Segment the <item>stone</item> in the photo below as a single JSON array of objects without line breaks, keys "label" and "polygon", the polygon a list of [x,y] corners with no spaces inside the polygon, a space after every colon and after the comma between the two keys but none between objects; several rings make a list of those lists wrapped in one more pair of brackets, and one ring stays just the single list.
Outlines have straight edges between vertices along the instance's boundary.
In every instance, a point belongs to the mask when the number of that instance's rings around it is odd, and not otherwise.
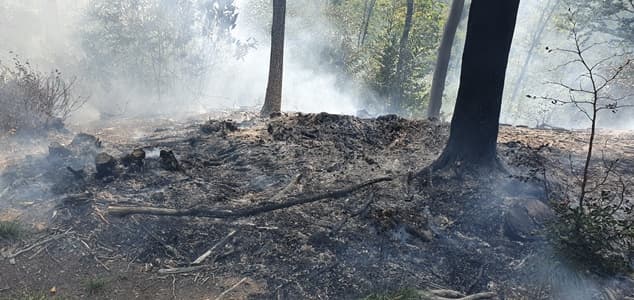
[{"label": "stone", "polygon": [[548,221],[553,219],[555,215],[553,210],[543,202],[537,199],[524,199],[513,202],[505,214],[504,232],[506,236],[512,240],[519,241],[526,241],[539,239],[541,236],[541,232]]}]

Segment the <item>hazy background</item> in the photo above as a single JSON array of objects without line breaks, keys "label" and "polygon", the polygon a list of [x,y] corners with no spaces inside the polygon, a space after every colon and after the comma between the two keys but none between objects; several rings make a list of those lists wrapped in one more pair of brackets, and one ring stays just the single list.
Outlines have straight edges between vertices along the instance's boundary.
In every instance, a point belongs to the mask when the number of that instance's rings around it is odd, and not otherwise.
[{"label": "hazy background", "polygon": [[[16,54],[43,71],[58,69],[67,77],[78,77],[77,92],[90,97],[89,102],[72,118],[75,123],[111,117],[163,114],[174,115],[204,113],[210,110],[256,107],[262,104],[268,71],[269,48],[270,0],[234,0],[236,18],[234,27],[213,37],[213,43],[189,36],[173,28],[177,40],[185,40],[182,51],[201,55],[183,54],[164,60],[160,47],[172,32],[165,31],[166,37],[127,35],[125,40],[129,53],[113,53],[108,47],[113,41],[100,40],[104,35],[91,19],[91,7],[94,16],[96,1],[80,0],[0,0],[0,60],[6,64]],[[341,66],[353,53],[343,46],[356,34],[342,29],[341,22],[348,21],[329,10],[329,1],[302,0],[288,2],[283,109],[289,111],[322,112],[353,114],[364,108],[374,114],[385,113],[380,104],[384,97],[360,74],[364,72]],[[549,53],[544,48],[570,47],[573,43],[565,26],[566,1],[535,0],[522,1],[507,76],[502,122],[532,126],[545,125],[585,128],[587,123],[574,107],[554,106],[547,102],[525,98],[526,94],[554,97],[566,97],[566,93],[544,83],[548,81],[577,81],[580,69],[573,67],[555,68],[572,59],[564,55]],[[448,79],[444,109],[445,117],[449,117],[452,110],[459,78],[459,62],[465,34],[465,19],[457,35]],[[631,41],[593,31],[588,41],[614,41],[593,49],[590,59],[597,59],[614,54],[631,51]],[[606,114],[601,123],[603,127],[634,128],[630,110]],[[164,6],[158,14],[169,20],[178,20],[178,13],[190,13],[177,1],[154,1]],[[631,79],[611,88],[610,93],[623,97],[634,90]],[[426,65],[420,89],[427,89],[433,67],[430,56],[418,63]],[[157,54],[147,53],[139,41],[156,44]],[[205,70],[193,75],[186,70],[189,63],[196,66],[205,65]],[[137,26],[155,26],[160,33],[167,24],[157,20]],[[525,76],[515,98],[511,97],[525,64]],[[446,13],[447,1],[438,1],[440,12]],[[441,27],[431,29],[435,38],[443,31]],[[424,109],[426,96],[422,94],[420,106]],[[540,26],[544,28],[540,35],[535,33]],[[420,109],[413,117],[423,117]],[[552,10],[546,19],[542,12]],[[527,63],[526,58],[530,50],[532,57]],[[357,64],[363,64],[363,58],[357,58]],[[150,66],[161,66],[158,70],[151,70]],[[219,6],[232,2],[221,0]],[[632,104],[632,97],[624,101]],[[350,20],[351,27],[358,21]],[[138,0],[146,4],[152,1]]]}]

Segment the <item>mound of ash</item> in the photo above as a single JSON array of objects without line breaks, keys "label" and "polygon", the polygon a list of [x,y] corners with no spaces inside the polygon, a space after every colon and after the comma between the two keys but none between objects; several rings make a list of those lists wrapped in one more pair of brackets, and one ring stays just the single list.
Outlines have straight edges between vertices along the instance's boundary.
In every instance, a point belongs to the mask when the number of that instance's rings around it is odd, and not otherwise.
[{"label": "mound of ash", "polygon": [[[174,132],[161,131],[146,144],[110,145],[108,157],[95,152],[90,164],[104,160],[108,176],[85,176],[81,191],[90,201],[58,207],[55,227],[73,229],[99,257],[116,257],[133,265],[133,269],[154,274],[185,274],[194,277],[248,278],[263,287],[252,299],[313,299],[317,296],[330,299],[354,299],[369,293],[406,287],[425,288],[435,287],[452,289],[467,294],[490,291],[505,299],[524,297],[532,292],[535,261],[539,259],[544,240],[536,232],[540,225],[532,221],[549,214],[542,200],[543,192],[531,172],[525,177],[492,174],[486,178],[466,178],[459,180],[451,174],[431,174],[425,186],[409,186],[408,175],[431,163],[439,154],[447,138],[447,124],[408,120],[393,116],[366,119],[321,113],[283,115],[269,121],[258,120],[247,123],[211,121],[177,139]],[[272,207],[334,191],[342,191],[371,179],[385,177],[392,179],[344,192],[340,196],[239,218],[207,218],[187,214],[201,211],[234,212],[256,207]],[[537,169],[535,151],[520,144],[500,144],[500,153],[510,167],[520,170]],[[146,213],[121,216],[107,213],[112,207],[140,209]],[[60,157],[73,157],[76,152],[57,149]],[[187,288],[204,288],[195,280]],[[99,174],[98,170],[85,168],[86,174]],[[122,149],[118,158],[114,149]]]}]

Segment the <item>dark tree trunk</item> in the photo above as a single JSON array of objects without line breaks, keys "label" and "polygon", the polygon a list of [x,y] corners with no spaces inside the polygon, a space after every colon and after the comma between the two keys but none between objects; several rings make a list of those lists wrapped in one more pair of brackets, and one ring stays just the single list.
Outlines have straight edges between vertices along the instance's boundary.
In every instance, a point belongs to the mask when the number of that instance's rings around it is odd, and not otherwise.
[{"label": "dark tree trunk", "polygon": [[376,2],[376,0],[366,0],[364,12],[364,18],[362,24],[358,41],[358,46],[361,47],[365,44],[365,42],[367,35],[370,22],[374,9]]},{"label": "dark tree trunk", "polygon": [[399,54],[396,69],[396,82],[393,83],[393,95],[392,95],[394,107],[396,113],[402,113],[405,111],[404,98],[405,98],[404,91],[404,83],[406,79],[406,71],[405,73],[406,64],[409,64],[410,57],[408,48],[410,31],[411,31],[414,8],[414,0],[407,0],[407,8],[405,22],[402,35],[399,46]]},{"label": "dark tree trunk", "polygon": [[465,46],[462,63],[460,84],[452,121],[449,140],[446,147],[440,157],[432,164],[431,169],[443,168],[454,164],[459,164],[476,168],[495,168],[499,166],[496,149],[499,126],[499,120],[507,63],[515,26],[517,13],[520,0],[473,0],[469,16]]},{"label": "dark tree trunk", "polygon": [[443,34],[438,51],[438,55],[433,77],[428,110],[428,117],[431,119],[437,119],[439,118],[442,105],[442,100],[448,68],[451,56],[451,52],[457,29],[460,22],[465,0],[453,0],[448,18],[445,25]]},{"label": "dark tree trunk", "polygon": [[261,115],[264,117],[268,117],[273,113],[277,113],[281,112],[282,85],[283,79],[284,36],[285,32],[285,20],[286,0],[273,0],[273,19],[271,33],[271,48],[269,72],[268,82],[264,104],[261,111]]}]

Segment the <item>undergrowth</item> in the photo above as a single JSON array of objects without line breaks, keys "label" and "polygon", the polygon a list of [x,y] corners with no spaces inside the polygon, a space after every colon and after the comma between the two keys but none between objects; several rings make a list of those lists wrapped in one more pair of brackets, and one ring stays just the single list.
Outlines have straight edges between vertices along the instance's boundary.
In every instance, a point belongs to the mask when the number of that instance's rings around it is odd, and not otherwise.
[{"label": "undergrowth", "polygon": [[25,233],[25,231],[23,227],[20,223],[13,221],[0,221],[0,240],[11,240],[16,239]]},{"label": "undergrowth", "polygon": [[23,61],[16,55],[11,65],[0,62],[0,108],[0,131],[5,132],[14,132],[24,130],[36,130],[46,128],[58,128],[63,126],[63,121],[74,111],[81,107],[85,102],[85,98],[75,95],[74,90],[75,80],[64,78],[59,70],[54,70],[49,73],[41,73],[27,61]]}]

